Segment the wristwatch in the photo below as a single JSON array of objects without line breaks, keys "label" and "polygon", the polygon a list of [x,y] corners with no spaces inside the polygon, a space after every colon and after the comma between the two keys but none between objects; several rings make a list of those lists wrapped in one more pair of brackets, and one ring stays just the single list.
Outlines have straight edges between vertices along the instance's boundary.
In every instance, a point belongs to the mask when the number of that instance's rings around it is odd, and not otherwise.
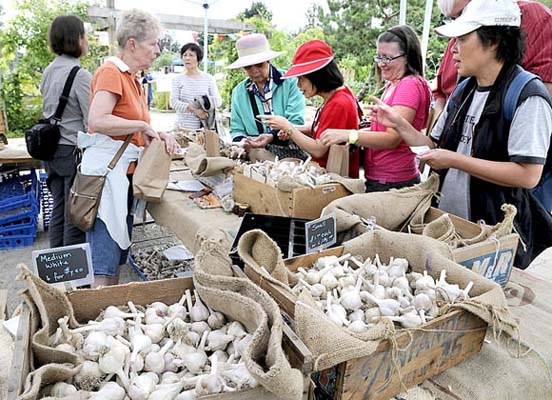
[{"label": "wristwatch", "polygon": [[350,132],[349,130],[348,143],[351,144],[357,144],[357,143],[359,139],[359,132],[356,130],[351,130]]}]

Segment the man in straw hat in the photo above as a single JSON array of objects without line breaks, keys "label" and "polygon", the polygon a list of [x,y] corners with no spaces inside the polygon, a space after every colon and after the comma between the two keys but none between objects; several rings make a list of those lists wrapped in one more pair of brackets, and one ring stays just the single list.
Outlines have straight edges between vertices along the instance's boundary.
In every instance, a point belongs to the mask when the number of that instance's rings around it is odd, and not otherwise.
[{"label": "man in straw hat", "polygon": [[296,126],[304,123],[305,99],[296,85],[297,79],[282,80],[283,72],[271,65],[270,61],[283,53],[271,50],[267,38],[262,34],[249,34],[237,40],[236,46],[239,58],[226,68],[232,69],[243,68],[248,77],[237,85],[232,92],[230,131],[234,142],[243,142],[246,149],[259,148],[266,148],[270,153],[262,157],[271,158],[277,156],[281,158],[292,157],[304,159],[308,156],[294,143],[288,140],[280,140],[277,135],[279,131],[271,129],[255,116],[260,115],[282,115]]},{"label": "man in straw hat", "polygon": [[548,92],[542,81],[536,77],[524,86],[511,121],[506,118],[503,99],[511,82],[524,71],[519,65],[523,55],[523,41],[520,29],[521,12],[518,5],[513,0],[472,0],[457,19],[436,29],[439,34],[457,39],[452,49],[454,63],[459,75],[468,78],[458,85],[430,135],[426,136],[416,130],[389,107],[375,98],[378,105],[373,107],[374,117],[395,128],[410,146],[426,145],[432,148],[419,158],[441,174],[441,197],[439,208],[473,221],[483,220],[491,225],[503,220],[502,203],[514,204],[518,211],[513,225],[521,238],[515,265],[523,269],[543,250],[552,245],[552,218],[529,190],[538,184],[544,169],[550,167],[551,153],[549,148],[552,129],[552,109]]}]

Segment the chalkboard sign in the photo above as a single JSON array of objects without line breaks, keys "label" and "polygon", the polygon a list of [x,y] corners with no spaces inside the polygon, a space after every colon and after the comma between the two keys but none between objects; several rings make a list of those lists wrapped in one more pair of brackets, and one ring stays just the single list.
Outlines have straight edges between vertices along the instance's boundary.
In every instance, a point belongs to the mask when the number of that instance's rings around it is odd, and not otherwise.
[{"label": "chalkboard sign", "polygon": [[335,244],[337,240],[336,235],[336,222],[334,214],[330,214],[315,220],[305,223],[306,239],[306,252],[309,253],[329,247]]},{"label": "chalkboard sign", "polygon": [[90,284],[94,282],[94,277],[90,253],[90,248],[88,243],[34,251],[33,250],[32,254],[35,273],[44,281],[49,284],[65,287],[69,286],[76,287]]}]

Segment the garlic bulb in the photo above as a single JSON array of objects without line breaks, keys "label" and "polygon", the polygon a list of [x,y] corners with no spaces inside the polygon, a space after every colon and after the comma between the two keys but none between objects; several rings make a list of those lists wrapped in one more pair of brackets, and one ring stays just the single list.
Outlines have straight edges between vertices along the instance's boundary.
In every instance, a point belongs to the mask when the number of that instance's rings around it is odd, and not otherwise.
[{"label": "garlic bulb", "polygon": [[82,364],[81,368],[77,374],[73,377],[73,381],[76,387],[83,390],[88,391],[93,391],[98,390],[102,381],[103,374],[99,367],[98,363],[93,361],[85,360]]},{"label": "garlic bulb", "polygon": [[207,320],[209,315],[209,311],[206,306],[202,303],[197,292],[194,290],[195,303],[190,311],[190,315],[191,319],[192,322],[203,321]]}]

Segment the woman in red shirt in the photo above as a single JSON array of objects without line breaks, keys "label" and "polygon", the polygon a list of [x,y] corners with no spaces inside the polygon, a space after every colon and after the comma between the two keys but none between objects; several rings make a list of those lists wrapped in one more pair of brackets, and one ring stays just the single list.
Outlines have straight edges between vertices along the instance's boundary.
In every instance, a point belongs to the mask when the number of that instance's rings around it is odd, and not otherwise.
[{"label": "woman in red shirt", "polygon": [[[271,128],[280,130],[279,139],[292,139],[300,147],[311,155],[313,160],[323,167],[327,164],[329,146],[323,144],[318,140],[322,132],[328,129],[358,129],[359,118],[357,101],[353,93],[344,83],[344,79],[335,62],[332,50],[329,45],[320,40],[312,40],[300,46],[295,54],[292,67],[285,74],[282,79],[298,77],[298,86],[307,99],[318,95],[323,99],[323,103],[318,110],[311,126],[295,126],[283,117],[272,115],[259,115],[258,118]],[[358,178],[359,172],[359,152],[357,150],[350,153],[349,166],[349,177]]]}]

